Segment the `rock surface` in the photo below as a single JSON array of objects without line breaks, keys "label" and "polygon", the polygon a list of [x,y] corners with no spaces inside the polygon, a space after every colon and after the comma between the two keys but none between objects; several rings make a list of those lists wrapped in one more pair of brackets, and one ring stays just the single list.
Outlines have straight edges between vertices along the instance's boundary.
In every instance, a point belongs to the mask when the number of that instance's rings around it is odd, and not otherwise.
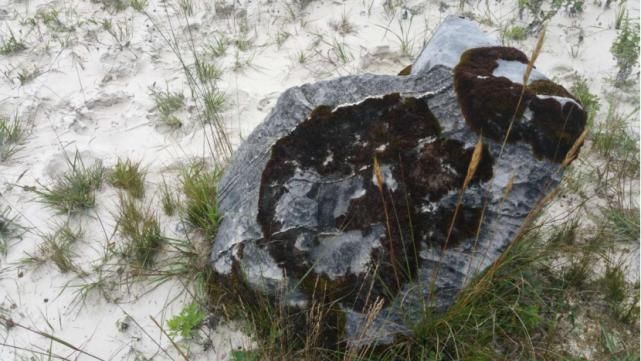
[{"label": "rock surface", "polygon": [[[290,306],[305,307],[322,288],[325,299],[337,301],[344,316],[341,334],[352,344],[392,342],[395,336],[409,333],[412,324],[420,320],[425,304],[441,312],[453,303],[457,294],[473,276],[493,263],[504,251],[537,201],[560,182],[562,162],[583,131],[586,117],[579,102],[566,91],[534,70],[524,91],[523,78],[528,58],[517,49],[498,47],[496,41],[483,34],[473,22],[460,17],[448,17],[437,31],[406,76],[370,75],[349,76],[286,89],[272,111],[239,148],[219,184],[219,207],[224,217],[214,241],[211,263],[217,275],[242,281],[252,289]],[[383,307],[367,330],[363,330],[367,310],[379,299]],[[480,161],[471,177],[466,177],[478,142]],[[509,139],[501,149],[509,127]]]}]

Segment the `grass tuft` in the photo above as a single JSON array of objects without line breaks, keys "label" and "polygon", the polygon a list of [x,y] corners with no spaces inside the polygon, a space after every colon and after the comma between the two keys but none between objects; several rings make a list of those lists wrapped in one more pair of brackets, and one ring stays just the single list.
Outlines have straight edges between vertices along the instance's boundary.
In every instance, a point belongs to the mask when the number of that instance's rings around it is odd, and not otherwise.
[{"label": "grass tuft", "polygon": [[179,200],[175,193],[173,189],[170,189],[165,179],[163,177],[163,181],[161,191],[161,202],[163,209],[164,213],[168,216],[174,216],[175,212],[179,205]]},{"label": "grass tuft", "polygon": [[151,88],[151,95],[155,103],[155,109],[160,113],[160,122],[172,128],[177,128],[182,126],[182,121],[173,114],[184,107],[185,102],[185,98],[183,94],[178,92],[171,92],[168,90],[164,91]]},{"label": "grass tuft", "polygon": [[11,209],[10,207],[6,207],[0,211],[0,255],[6,255],[9,247],[9,240],[16,237],[20,236],[19,232],[25,229],[16,221],[17,216],[12,215]]},{"label": "grass tuft", "polygon": [[600,109],[600,104],[598,96],[590,92],[590,89],[588,85],[587,79],[579,76],[574,83],[571,88],[571,90],[575,97],[579,100],[588,116],[588,125],[591,127],[594,123],[594,118]]},{"label": "grass tuft", "polygon": [[137,199],[141,199],[144,197],[145,189],[144,183],[146,174],[146,171],[140,166],[141,162],[134,162],[128,159],[126,160],[119,159],[111,172],[108,176],[108,181],[115,187],[125,190],[133,197]]},{"label": "grass tuft", "polygon": [[217,197],[217,183],[222,172],[220,169],[208,170],[202,163],[195,163],[183,170],[181,176],[181,181],[185,199],[184,219],[191,226],[199,230],[207,237],[215,235],[221,216],[219,213],[216,201]]},{"label": "grass tuft", "polygon": [[617,37],[613,43],[610,50],[616,59],[619,70],[616,79],[616,83],[620,85],[627,81],[639,59],[639,45],[640,39],[639,28],[639,24],[631,22],[627,14],[626,15],[622,22],[621,28]]},{"label": "grass tuft", "polygon": [[40,265],[45,263],[50,259],[62,273],[65,273],[78,270],[72,260],[75,255],[72,249],[73,245],[82,237],[82,229],[75,230],[67,223],[60,225],[53,233],[44,235],[43,240],[38,249],[37,255],[30,255],[20,262],[24,264],[31,264]]},{"label": "grass tuft", "polygon": [[619,112],[618,105],[614,100],[610,100],[606,120],[597,124],[592,134],[593,141],[593,145],[592,149],[605,160],[609,167],[617,167],[614,169],[619,177],[637,177],[639,173],[639,139],[632,135],[628,127],[628,121],[634,114],[624,115]]},{"label": "grass tuft", "polygon": [[329,24],[332,29],[338,33],[343,36],[354,33],[357,30],[350,20],[348,14],[343,13],[340,19],[331,21]]},{"label": "grass tuft", "polygon": [[527,37],[527,31],[524,27],[516,25],[515,26],[511,26],[504,29],[504,31],[503,35],[506,39],[511,40],[518,41],[525,40]]},{"label": "grass tuft", "polygon": [[130,3],[131,7],[135,10],[140,12],[144,11],[144,10],[148,4],[148,0],[131,0]]},{"label": "grass tuft", "polygon": [[154,263],[156,256],[160,250],[165,240],[161,233],[160,226],[156,214],[149,208],[143,208],[141,204],[133,198],[124,194],[120,194],[119,203],[119,213],[117,217],[117,228],[119,233],[126,241],[122,251],[123,255],[132,262],[134,266],[141,268],[150,268]]},{"label": "grass tuft", "polygon": [[87,168],[82,161],[78,152],[76,152],[73,159],[67,158],[69,169],[61,176],[57,179],[52,187],[43,186],[43,190],[33,190],[44,204],[63,213],[71,214],[83,210],[89,209],[95,207],[95,192],[102,185],[104,169],[101,164],[97,163]]},{"label": "grass tuft", "polygon": [[93,3],[98,3],[103,5],[106,9],[118,11],[122,11],[126,9],[130,5],[128,0],[92,0]]},{"label": "grass tuft", "polygon": [[20,149],[20,145],[26,137],[28,132],[27,127],[25,122],[20,120],[17,115],[10,119],[0,116],[0,161],[6,161]]},{"label": "grass tuft", "polygon": [[206,48],[206,54],[210,55],[215,58],[223,57],[226,53],[229,46],[230,40],[226,37],[224,33],[213,36],[213,43],[209,44]]},{"label": "grass tuft", "polygon": [[23,51],[27,49],[26,45],[20,40],[17,39],[11,30],[9,32],[9,37],[6,39],[2,39],[2,42],[0,42],[0,55],[9,55],[17,53]]}]

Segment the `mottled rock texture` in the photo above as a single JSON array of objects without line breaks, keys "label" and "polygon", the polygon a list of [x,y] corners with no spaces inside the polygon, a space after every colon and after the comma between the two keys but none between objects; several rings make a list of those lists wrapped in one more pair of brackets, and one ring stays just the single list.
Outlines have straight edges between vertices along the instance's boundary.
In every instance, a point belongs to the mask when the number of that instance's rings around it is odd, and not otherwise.
[{"label": "mottled rock texture", "polygon": [[[580,104],[564,89],[534,70],[524,91],[522,81],[528,58],[516,49],[499,47],[469,20],[451,16],[442,24],[415,63],[398,76],[364,74],[304,85],[285,90],[270,114],[237,151],[219,185],[219,207],[224,216],[212,248],[211,263],[220,280],[229,280],[291,307],[307,307],[314,297],[336,304],[335,323],[336,341],[345,340],[354,343],[391,343],[396,335],[410,333],[411,324],[419,321],[426,305],[437,311],[445,310],[471,278],[494,262],[506,248],[537,201],[551,191],[560,181],[563,161],[585,127],[585,115]],[[462,190],[475,147],[483,137],[480,162]],[[379,299],[383,306],[369,329],[363,332],[366,311]],[[501,151],[509,127],[511,132]]]}]

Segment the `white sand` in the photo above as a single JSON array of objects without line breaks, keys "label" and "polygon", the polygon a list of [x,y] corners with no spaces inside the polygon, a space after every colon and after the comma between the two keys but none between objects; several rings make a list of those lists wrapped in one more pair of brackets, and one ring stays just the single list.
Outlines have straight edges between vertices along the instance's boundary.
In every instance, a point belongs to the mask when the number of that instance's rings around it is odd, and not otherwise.
[{"label": "white sand", "polygon": [[[208,157],[203,128],[199,125],[180,62],[153,25],[168,33],[171,26],[189,63],[190,38],[197,49],[212,43],[216,33],[223,32],[231,38],[239,35],[240,17],[217,17],[211,1],[193,0],[194,15],[187,19],[178,13],[176,5],[153,0],[146,7],[149,17],[130,9],[113,13],[92,2],[77,0],[0,0],[0,36],[6,39],[11,31],[29,47],[19,54],[0,57],[0,113],[33,119],[33,130],[23,148],[8,162],[0,162],[0,205],[7,204],[20,216],[19,221],[31,230],[20,239],[12,242],[6,257],[0,256],[0,304],[18,324],[52,334],[104,360],[139,360],[139,355],[156,360],[181,359],[175,349],[149,316],[162,323],[191,301],[180,283],[171,281],[157,288],[138,283],[112,291],[108,300],[97,292],[90,293],[85,304],[73,304],[75,289],[67,286],[82,282],[72,273],[63,274],[50,262],[38,268],[18,264],[26,253],[35,254],[42,236],[66,219],[37,201],[33,193],[23,191],[22,186],[52,185],[53,177],[65,170],[64,154],[80,151],[87,163],[97,159],[110,168],[120,156],[142,161],[149,171],[147,201],[158,203],[158,191],[162,176],[174,181],[177,166],[193,158]],[[302,12],[282,1],[252,0],[247,6],[248,37],[254,42],[248,51],[238,51],[231,45],[220,63],[225,73],[219,84],[230,100],[224,118],[236,145],[266,116],[280,92],[293,85],[342,75],[366,72],[396,74],[413,59],[401,55],[398,36],[409,38],[415,56],[432,29],[447,15],[458,12],[458,2],[451,1],[440,11],[438,1],[407,1],[405,7],[415,13],[412,20],[402,20],[402,6],[392,18],[383,9],[383,0],[314,1]],[[593,91],[603,97],[614,89],[610,81],[616,74],[616,64],[608,48],[617,34],[613,27],[618,4],[607,11],[587,0],[584,13],[573,16],[561,10],[549,23],[546,43],[537,65],[539,71],[569,87],[574,73],[588,78]],[[84,237],[74,248],[77,263],[88,272],[99,260],[105,243],[121,241],[114,233],[117,191],[106,183],[98,193],[96,210],[72,220],[72,224],[82,226]],[[0,356],[0,360],[13,360],[31,354],[15,347],[60,355],[75,360],[91,360],[86,356],[20,327],[0,331]],[[235,327],[222,326],[200,336],[200,341],[181,342],[181,347],[191,353],[190,360],[228,360],[231,349],[251,347],[252,342]],[[156,89],[184,92],[188,104],[178,115],[186,125],[174,133],[160,127],[149,88],[155,84]],[[515,20],[516,0],[487,1],[465,5],[484,24],[482,28],[498,37],[500,27],[527,23]],[[28,22],[40,9],[56,8],[63,23],[76,29],[70,32],[55,32],[38,19],[35,27]],[[356,31],[343,37],[329,24],[338,21],[344,13]],[[44,73],[21,86],[17,78],[20,70],[37,67]],[[161,217],[164,234],[177,236],[178,218]],[[128,314],[136,321],[125,332],[119,331],[116,323]],[[523,42],[511,42],[529,54],[537,39],[530,37]],[[345,45],[347,61],[342,63],[331,43]],[[639,3],[631,0],[626,5],[632,17],[639,19]],[[107,32],[101,22],[111,20],[114,37]],[[278,32],[290,34],[281,45],[277,44]],[[252,62],[239,71],[233,68],[237,62]],[[303,65],[297,61],[301,50],[307,58]],[[208,338],[213,345],[203,351]],[[580,32],[585,40],[577,47]]]}]

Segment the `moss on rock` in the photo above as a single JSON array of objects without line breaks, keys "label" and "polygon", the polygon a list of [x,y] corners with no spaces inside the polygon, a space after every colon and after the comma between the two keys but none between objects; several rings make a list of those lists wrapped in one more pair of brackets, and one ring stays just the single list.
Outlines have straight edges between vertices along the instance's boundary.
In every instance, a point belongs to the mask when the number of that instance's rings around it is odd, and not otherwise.
[{"label": "moss on rock", "polygon": [[[464,116],[467,122],[475,131],[501,143],[507,135],[507,142],[523,141],[530,144],[538,157],[549,159],[555,162],[561,162],[584,129],[586,121],[586,114],[579,102],[563,87],[548,80],[539,79],[532,82],[526,87],[507,78],[492,74],[499,65],[498,60],[519,62],[525,65],[529,62],[528,57],[517,49],[506,47],[487,47],[467,50],[461,57],[461,62],[454,68],[454,81],[458,99]],[[512,129],[507,133],[512,122]]]}]

